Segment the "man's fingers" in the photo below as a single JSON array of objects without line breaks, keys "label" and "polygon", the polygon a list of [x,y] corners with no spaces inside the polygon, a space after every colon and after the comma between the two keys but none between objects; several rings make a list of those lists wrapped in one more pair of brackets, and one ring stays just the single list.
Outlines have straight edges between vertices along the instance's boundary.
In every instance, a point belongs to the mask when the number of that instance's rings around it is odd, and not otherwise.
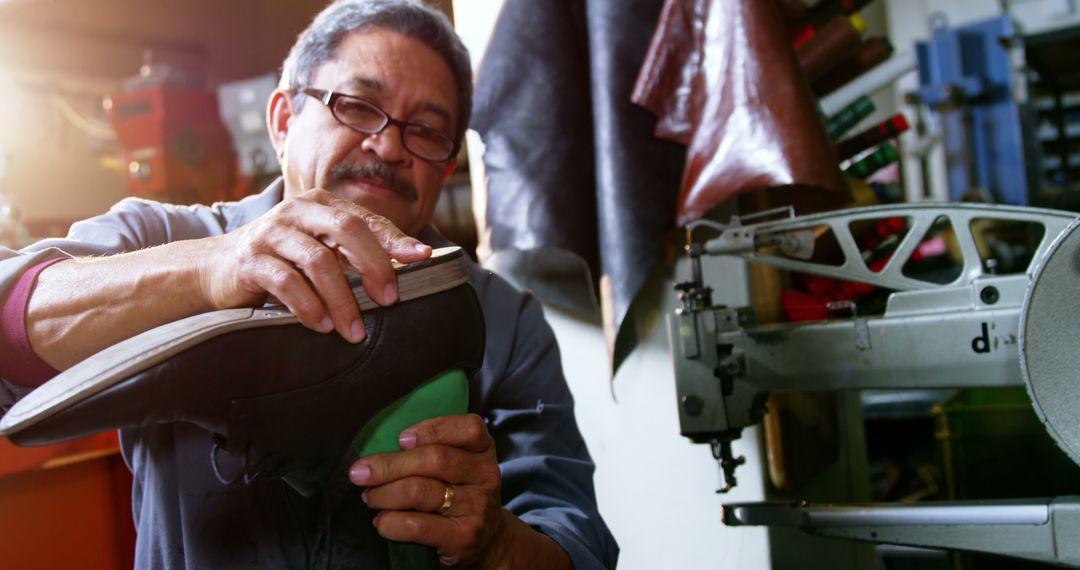
[{"label": "man's fingers", "polygon": [[356,207],[344,207],[342,203],[335,202],[339,207],[331,207],[319,204],[311,204],[315,211],[299,222],[304,230],[326,242],[332,242],[349,263],[357,269],[361,276],[363,286],[371,298],[382,305],[390,305],[398,300],[396,278],[390,259],[391,253],[386,251],[380,243],[378,237],[372,232]]},{"label": "man's fingers", "polygon": [[439,553],[441,562],[446,565],[453,565],[465,559],[478,548],[485,533],[479,517],[467,517],[457,518],[428,513],[401,511],[382,511],[375,517],[374,524],[380,535],[389,540],[401,542],[411,542],[436,547]]},{"label": "man's fingers", "polygon": [[[400,230],[388,219],[347,201],[336,199],[329,204],[337,210],[335,214],[336,224],[341,228],[363,222],[366,231],[354,230],[345,234],[356,238],[355,244],[342,244],[341,251],[360,273],[363,286],[370,296],[384,306],[396,302],[399,298],[395,274],[389,262],[383,263],[383,258],[390,257],[402,263],[410,263],[428,258],[431,254],[431,248]],[[373,266],[372,261],[377,259],[379,263]],[[379,257],[371,257],[376,251]]]},{"label": "man's fingers", "polygon": [[390,305],[398,300],[396,277],[389,258],[408,263],[428,259],[432,251],[429,246],[406,234],[388,219],[362,207],[320,189],[313,189],[304,193],[295,206],[281,212],[299,227],[325,242],[333,243],[344,256],[360,273],[363,286],[371,298],[383,305]]},{"label": "man's fingers", "polygon": [[310,329],[325,333],[334,330],[333,322],[327,314],[325,306],[304,277],[297,271],[296,267],[275,256],[263,255],[251,264],[252,278],[256,286],[272,295],[293,312],[304,326]]},{"label": "man's fingers", "polygon": [[387,218],[351,202],[337,197],[330,193],[316,189],[308,193],[314,200],[322,204],[351,213],[361,218],[366,224],[368,229],[376,238],[383,250],[389,253],[391,257],[403,263],[409,263],[422,260],[431,256],[431,247],[405,233]]},{"label": "man's fingers", "polygon": [[331,243],[361,275],[364,288],[372,299],[383,305],[389,305],[397,300],[396,278],[390,259],[390,255],[382,246],[361,215],[366,210],[337,198],[322,190],[308,190],[300,198],[283,202],[278,207],[278,217],[286,224],[324,243]]},{"label": "man's fingers", "polygon": [[[368,506],[377,510],[414,510],[442,514],[446,516],[454,516],[470,512],[469,506],[472,502],[472,491],[468,486],[462,485],[453,486],[445,481],[424,477],[408,477],[379,486],[367,488],[363,493],[363,499]],[[454,487],[450,499],[451,507],[445,511],[440,510],[447,498],[447,491],[449,487]]]},{"label": "man's fingers", "polygon": [[412,542],[429,546],[441,546],[454,536],[452,519],[437,514],[429,513],[393,511],[382,511],[375,518],[374,523],[380,535],[390,540],[402,542]]},{"label": "man's fingers", "polygon": [[475,414],[460,414],[438,417],[422,421],[402,431],[399,437],[399,445],[404,449],[411,449],[418,446],[429,445],[445,445],[460,448],[477,453],[482,453],[491,449],[494,443],[482,418]]},{"label": "man's fingers", "polygon": [[431,445],[400,452],[371,455],[355,462],[350,469],[350,480],[357,485],[370,487],[377,486],[409,477],[424,477],[441,480],[456,484],[486,485],[497,488],[500,475],[498,464],[483,454],[479,454],[453,447],[438,445]]},{"label": "man's fingers", "polygon": [[409,263],[426,259],[430,256],[432,251],[431,247],[406,234],[388,219],[372,212],[364,210],[362,216],[369,228],[377,238],[384,249],[395,259],[403,263]]},{"label": "man's fingers", "polygon": [[358,343],[364,339],[365,333],[355,298],[345,278],[337,253],[325,244],[303,233],[294,233],[275,244],[277,253],[297,267],[311,284],[320,299],[333,323],[333,327],[342,337],[351,342]]}]

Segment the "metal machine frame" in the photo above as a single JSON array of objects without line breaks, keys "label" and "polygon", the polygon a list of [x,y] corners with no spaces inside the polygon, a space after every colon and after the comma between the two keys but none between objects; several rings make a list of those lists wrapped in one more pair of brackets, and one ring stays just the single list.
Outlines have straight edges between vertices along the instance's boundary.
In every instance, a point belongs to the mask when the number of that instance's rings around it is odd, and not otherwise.
[{"label": "metal machine frame", "polygon": [[[767,395],[774,390],[908,389],[1024,386],[1018,344],[1025,299],[1036,267],[1075,220],[1076,214],[1035,208],[965,204],[909,204],[863,208],[778,220],[746,225],[747,218],[735,218],[727,226],[705,221],[694,223],[720,230],[719,237],[689,245],[691,280],[677,285],[683,305],[668,317],[668,332],[674,361],[681,432],[696,443],[710,443],[725,477],[724,493],[736,484],[735,469],[743,460],[732,455],[731,444],[744,428],[763,420]],[[725,523],[734,526],[760,524],[794,525],[814,534],[916,546],[955,548],[995,553],[1080,567],[1080,548],[1062,534],[1080,529],[1080,496],[1041,500],[903,505],[823,506],[759,503],[724,505]],[[749,309],[712,305],[710,288],[702,280],[701,258],[706,255],[732,255],[788,270],[871,284],[891,290],[883,315],[861,316],[853,310],[849,316],[813,322],[757,325]],[[992,274],[981,260],[971,222],[983,219],[1025,222],[1044,228],[1026,271],[1005,275]],[[949,220],[963,262],[958,276],[947,284],[932,283],[911,277],[903,270],[929,229],[941,219]],[[908,220],[908,228],[884,266],[873,272],[863,260],[851,224],[898,216]],[[833,234],[843,261],[833,266],[812,261],[816,237],[826,229]]]}]

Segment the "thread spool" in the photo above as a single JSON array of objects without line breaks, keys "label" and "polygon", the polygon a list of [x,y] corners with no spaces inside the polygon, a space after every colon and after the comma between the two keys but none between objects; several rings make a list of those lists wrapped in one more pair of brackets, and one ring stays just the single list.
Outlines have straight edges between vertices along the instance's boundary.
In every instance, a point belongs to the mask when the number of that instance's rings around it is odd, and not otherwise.
[{"label": "thread spool", "polygon": [[836,16],[818,30],[811,39],[797,51],[798,60],[809,82],[813,83],[853,52],[861,42],[862,35],[866,30],[866,23],[857,13],[849,16]]},{"label": "thread spool", "polygon": [[890,143],[884,143],[873,152],[850,166],[845,171],[846,174],[855,178],[864,179],[881,169],[899,159],[899,155],[896,148]]},{"label": "thread spool", "polygon": [[836,114],[828,118],[826,122],[826,129],[827,135],[831,140],[835,140],[841,136],[857,124],[863,119],[871,114],[876,108],[873,102],[869,97],[864,95],[859,98]]},{"label": "thread spool", "polygon": [[897,114],[892,117],[857,134],[837,144],[836,149],[839,160],[845,160],[886,140],[893,138],[908,129],[909,125],[903,114]]}]

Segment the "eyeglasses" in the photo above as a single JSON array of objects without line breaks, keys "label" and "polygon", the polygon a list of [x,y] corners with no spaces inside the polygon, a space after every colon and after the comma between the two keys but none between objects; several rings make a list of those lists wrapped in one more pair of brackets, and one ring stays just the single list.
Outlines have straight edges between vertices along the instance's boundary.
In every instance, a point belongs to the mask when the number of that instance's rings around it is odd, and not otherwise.
[{"label": "eyeglasses", "polygon": [[390,116],[378,106],[361,98],[332,91],[310,88],[299,88],[298,92],[311,96],[326,105],[336,120],[347,128],[369,135],[379,134],[389,125],[399,126],[402,145],[411,153],[423,159],[435,162],[444,162],[455,156],[459,150],[458,143],[442,132],[433,128],[418,124],[401,121]]}]

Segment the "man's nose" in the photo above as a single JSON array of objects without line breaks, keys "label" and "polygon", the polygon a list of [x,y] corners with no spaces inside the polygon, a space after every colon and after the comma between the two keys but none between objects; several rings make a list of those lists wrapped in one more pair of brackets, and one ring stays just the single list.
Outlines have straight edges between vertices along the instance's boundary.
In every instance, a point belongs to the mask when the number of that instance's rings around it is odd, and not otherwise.
[{"label": "man's nose", "polygon": [[366,136],[360,145],[363,150],[374,153],[386,163],[399,163],[410,159],[411,155],[403,144],[402,130],[399,126],[391,123],[378,133]]}]

